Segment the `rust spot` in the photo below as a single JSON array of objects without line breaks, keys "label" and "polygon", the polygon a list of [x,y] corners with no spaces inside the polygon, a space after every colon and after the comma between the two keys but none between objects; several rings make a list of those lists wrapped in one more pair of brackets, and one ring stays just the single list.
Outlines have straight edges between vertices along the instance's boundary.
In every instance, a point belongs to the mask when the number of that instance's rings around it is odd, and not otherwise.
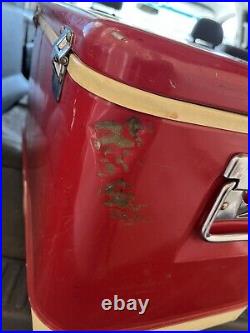
[{"label": "rust spot", "polygon": [[[131,211],[127,209],[122,209],[115,207],[110,210],[110,218],[114,220],[120,221],[128,225],[132,225],[142,220],[142,213],[141,215],[138,209],[138,211]],[[144,218],[143,218],[144,221],[146,219]]]},{"label": "rust spot", "polygon": [[102,134],[97,141],[98,142],[98,146],[104,145],[108,145],[113,144],[121,148],[130,148],[134,146],[134,142],[131,140],[125,137],[122,133],[123,126],[113,121],[105,121],[97,123],[96,124],[95,126],[96,130],[103,130],[107,132]]},{"label": "rust spot", "polygon": [[142,130],[143,128],[141,124],[138,120],[137,118],[132,118],[128,120],[128,125],[129,131],[131,136],[135,138],[137,145],[141,145],[142,144],[142,140],[140,136],[138,134],[139,130]]},{"label": "rust spot", "polygon": [[132,198],[132,194],[128,191],[129,187],[127,183],[123,180],[119,179],[109,184],[105,187],[105,192],[107,195],[108,199],[109,200],[105,201],[105,205],[111,207],[118,207],[122,208],[124,207],[128,207],[129,204]]},{"label": "rust spot", "polygon": [[[152,139],[153,133],[151,121],[145,121],[146,125],[139,120],[139,118],[133,117],[128,119],[124,122],[120,122],[112,120],[97,121],[91,129],[92,133],[91,139],[96,156],[97,174],[101,179],[102,184],[100,190],[103,197],[103,203],[106,208],[110,218],[128,224],[132,224],[138,221],[145,221],[145,215],[142,219],[142,208],[146,206],[138,203],[135,196],[135,192],[132,185],[135,178],[130,172],[137,170],[137,166],[140,166],[142,162],[141,156],[146,151],[148,144]],[[127,180],[126,174],[129,174],[129,180]]]},{"label": "rust spot", "polygon": [[110,214],[111,218],[122,221],[128,223],[133,223],[141,219],[140,210],[146,205],[141,205],[136,203],[134,194],[130,185],[123,179],[118,179],[105,186],[104,190],[105,198],[104,202],[105,206],[110,208]]},{"label": "rust spot", "polygon": [[111,163],[107,162],[105,165],[105,168],[107,172],[111,175],[115,173],[115,166]]},{"label": "rust spot", "polygon": [[116,160],[117,164],[121,165],[124,171],[124,172],[128,172],[128,166],[126,162],[124,160],[122,156],[118,156]]},{"label": "rust spot", "polygon": [[136,137],[138,133],[139,130],[142,129],[142,125],[141,124],[137,118],[132,118],[128,120],[128,125],[130,134],[134,137]]},{"label": "rust spot", "polygon": [[128,173],[129,171],[131,163],[135,158],[143,145],[143,141],[142,136],[145,131],[143,126],[137,118],[133,117],[122,123],[107,120],[103,121],[98,121],[94,126],[94,133],[92,137],[92,142],[95,149],[104,158],[98,159],[98,176],[103,177],[113,175],[122,172]]}]

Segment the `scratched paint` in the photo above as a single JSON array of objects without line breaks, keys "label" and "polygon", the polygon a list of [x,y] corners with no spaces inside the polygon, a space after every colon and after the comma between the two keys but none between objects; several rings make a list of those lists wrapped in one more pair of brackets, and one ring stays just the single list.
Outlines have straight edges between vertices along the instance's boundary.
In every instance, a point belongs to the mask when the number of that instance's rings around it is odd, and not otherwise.
[{"label": "scratched paint", "polygon": [[123,179],[119,179],[109,184],[105,187],[105,192],[107,195],[108,199],[109,200],[105,201],[105,205],[111,207],[115,206],[121,208],[128,207],[129,203],[130,204],[133,197],[132,193],[129,190],[129,186]]},{"label": "scratched paint", "polygon": [[137,203],[132,186],[123,179],[118,179],[114,181],[107,184],[104,188],[104,193],[105,197],[104,201],[104,205],[110,209],[110,218],[122,221],[128,224],[131,224],[138,221],[142,218],[141,210],[145,207],[145,205]]},{"label": "scratched paint", "polygon": [[142,217],[145,204],[137,202],[131,176],[133,167],[136,163],[143,165],[141,158],[148,146],[149,142],[152,137],[153,133],[152,127],[148,125],[142,124],[138,118],[132,117],[123,122],[111,120],[104,120],[96,122],[92,127],[91,134],[92,144],[96,155],[97,175],[100,179],[102,188],[103,202],[109,213],[111,218],[117,220],[125,222],[129,224],[139,221]]},{"label": "scratched paint", "polygon": [[119,175],[123,173],[128,173],[139,148],[143,146],[143,135],[145,130],[140,122],[137,118],[131,118],[123,123],[120,123],[113,121],[106,120],[95,123],[92,138],[93,147],[97,151],[98,155],[98,172],[98,177],[108,177],[111,175]]},{"label": "scratched paint", "polygon": [[97,123],[96,122],[95,127],[96,131],[103,134],[99,136],[98,140],[98,144],[101,148],[101,146],[106,146],[111,144],[115,145],[120,148],[130,148],[134,146],[134,142],[130,139],[125,136],[123,132],[123,126],[113,121],[105,121]]}]

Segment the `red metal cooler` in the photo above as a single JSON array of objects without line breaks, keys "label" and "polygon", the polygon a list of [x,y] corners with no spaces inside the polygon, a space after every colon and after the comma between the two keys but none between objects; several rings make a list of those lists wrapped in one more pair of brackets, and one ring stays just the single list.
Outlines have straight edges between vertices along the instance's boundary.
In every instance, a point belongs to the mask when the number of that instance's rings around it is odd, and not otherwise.
[{"label": "red metal cooler", "polygon": [[[24,135],[24,173],[28,287],[35,329],[38,322],[52,330],[70,330],[171,329],[201,329],[237,318],[247,304],[247,69],[246,63],[143,31],[109,18],[64,5],[43,3],[36,17],[37,28],[32,67],[30,93],[30,110]],[[140,314],[139,300],[148,302],[145,312]],[[115,309],[115,297],[125,306],[123,310]],[[103,309],[103,301],[110,305]]]}]

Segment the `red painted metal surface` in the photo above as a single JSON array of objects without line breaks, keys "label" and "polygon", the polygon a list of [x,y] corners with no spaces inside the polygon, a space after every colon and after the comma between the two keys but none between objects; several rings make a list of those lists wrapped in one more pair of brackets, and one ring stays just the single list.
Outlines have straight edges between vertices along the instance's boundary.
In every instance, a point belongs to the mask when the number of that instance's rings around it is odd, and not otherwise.
[{"label": "red painted metal surface", "polygon": [[[32,307],[43,322],[51,328],[65,330],[154,328],[237,308],[247,303],[247,242],[241,242],[218,244],[205,242],[200,235],[201,226],[223,182],[223,172],[233,154],[247,152],[247,135],[197,126],[178,123],[124,109],[89,93],[79,86],[67,75],[60,103],[56,103],[51,92],[51,46],[38,30],[32,68],[30,103],[31,108],[24,136],[24,163],[28,288]],[[97,69],[146,90],[157,91],[165,95],[230,109],[245,113],[245,66],[218,57],[218,64],[214,63],[214,56],[166,40],[167,48],[163,44],[163,39],[123,26],[118,26],[133,38],[142,38],[141,47],[152,48],[153,37],[155,54],[150,53],[148,68],[142,76],[148,78],[143,84],[140,75],[134,75],[136,66],[141,74],[146,67],[145,55],[137,59],[129,46],[127,51],[132,60],[120,69],[120,77],[113,57],[114,70],[106,53],[109,48],[112,56],[118,55],[117,41],[111,46],[105,28],[114,24],[106,21],[96,27],[84,14],[57,6],[47,4],[42,6],[51,21],[54,16],[54,29],[66,23],[76,31],[75,48],[86,62]],[[102,311],[101,299],[113,298],[115,294],[126,300],[132,298],[151,299],[144,316],[132,311]],[[180,89],[172,90],[164,83],[172,77],[163,75],[161,68],[169,68],[175,72],[179,65],[182,69],[176,77]],[[215,66],[224,78],[216,88],[217,82],[213,73]],[[193,82],[199,91],[191,91],[188,82]],[[103,26],[103,37],[100,41],[96,35]],[[235,96],[243,97],[235,104]],[[95,57],[90,56],[95,49]],[[176,44],[176,57],[173,49]],[[195,58],[189,57],[189,51]]]},{"label": "red painted metal surface", "polygon": [[[223,56],[214,54],[195,47],[182,44],[172,40],[142,31],[114,21],[99,19],[80,10],[65,10],[65,6],[51,5],[42,8],[50,24],[58,33],[62,25],[70,25],[75,34],[73,49],[87,65],[108,76],[132,86],[161,95],[227,110],[243,113],[247,113],[248,108],[247,93],[247,78],[248,68],[246,64],[239,61],[235,61]],[[120,36],[116,37],[118,32]]]}]

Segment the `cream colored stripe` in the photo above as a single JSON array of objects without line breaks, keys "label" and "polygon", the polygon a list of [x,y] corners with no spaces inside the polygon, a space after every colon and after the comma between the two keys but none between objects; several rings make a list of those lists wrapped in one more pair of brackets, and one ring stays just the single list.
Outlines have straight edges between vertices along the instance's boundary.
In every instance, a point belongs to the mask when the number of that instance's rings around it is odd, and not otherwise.
[{"label": "cream colored stripe", "polygon": [[49,40],[51,44],[54,44],[58,37],[58,35],[56,33],[50,26],[42,16],[40,14],[39,19],[39,24],[41,28],[44,32]]},{"label": "cream colored stripe", "polygon": [[239,114],[223,111],[211,108],[163,97],[147,92],[138,89],[119,82],[96,72],[88,67],[75,55],[71,54],[68,68],[68,72],[74,81],[90,92],[111,102],[136,111],[152,115],[171,120],[205,126],[222,129],[245,133],[247,133],[247,117]]},{"label": "cream colored stripe", "polygon": [[189,321],[179,324],[169,326],[158,329],[155,331],[165,331],[163,330],[172,331],[186,331],[190,330],[194,331],[198,331],[224,324],[229,322],[234,321],[245,311],[246,308],[247,307],[235,310],[226,312],[220,314],[204,317],[202,318]]},{"label": "cream colored stripe", "polygon": [[[90,68],[81,61],[75,54],[71,54],[67,70],[72,79],[82,87],[92,93],[106,100],[129,109],[143,113],[175,121],[193,124],[243,133],[248,133],[248,118],[247,116],[195,104],[176,100],[140,90],[117,81],[99,73]],[[41,16],[39,19],[41,26],[51,43],[55,42],[56,34]]]},{"label": "cream colored stripe", "polygon": [[[226,312],[219,314],[209,316],[198,319],[192,320],[179,324],[164,327],[156,330],[157,331],[178,331],[191,330],[196,331],[223,324],[235,320],[243,313],[246,307],[235,310]],[[33,331],[51,331],[38,317],[32,309]]]},{"label": "cream colored stripe", "polygon": [[34,310],[31,309],[32,319],[32,323],[33,331],[50,331],[52,330],[48,328],[38,317],[34,311]]}]

